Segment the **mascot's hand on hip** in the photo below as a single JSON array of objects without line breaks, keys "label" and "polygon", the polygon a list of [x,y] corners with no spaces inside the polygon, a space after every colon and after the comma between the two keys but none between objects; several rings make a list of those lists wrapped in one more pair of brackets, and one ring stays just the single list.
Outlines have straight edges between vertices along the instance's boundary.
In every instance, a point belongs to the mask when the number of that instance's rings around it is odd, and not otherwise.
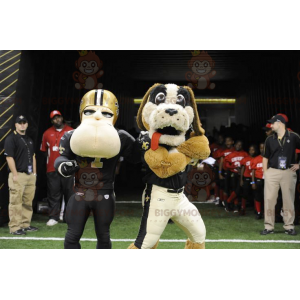
[{"label": "mascot's hand on hip", "polygon": [[[140,106],[137,117],[137,122],[140,129],[149,131],[149,136],[151,139],[151,148],[145,154],[145,160],[152,171],[160,178],[166,178],[174,175],[185,169],[188,164],[208,157],[210,153],[208,140],[204,134],[205,132],[201,125],[193,92],[189,87],[181,87],[174,84],[155,84],[146,93]],[[192,132],[186,141],[186,135],[191,128]],[[165,147],[159,145],[165,145],[170,147],[169,152]]]}]

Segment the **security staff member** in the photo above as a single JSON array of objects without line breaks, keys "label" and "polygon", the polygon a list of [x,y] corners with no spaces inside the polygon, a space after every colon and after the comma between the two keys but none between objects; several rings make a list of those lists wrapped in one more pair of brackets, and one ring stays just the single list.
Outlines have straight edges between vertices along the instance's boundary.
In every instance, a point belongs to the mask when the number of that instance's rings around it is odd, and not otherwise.
[{"label": "security staff member", "polygon": [[284,215],[283,217],[285,233],[291,235],[296,235],[294,228],[294,223],[295,213],[294,204],[296,180],[297,178],[296,172],[299,168],[299,164],[296,163],[296,149],[300,147],[300,138],[298,134],[287,130],[285,124],[286,122],[284,117],[280,115],[275,115],[272,119],[268,121],[271,125],[274,134],[270,135],[265,142],[265,148],[263,156],[263,166],[265,181],[264,193],[265,207],[265,229],[260,233],[263,235],[269,234],[274,232],[275,208],[279,188],[281,188],[283,197],[283,207]]},{"label": "security staff member", "polygon": [[28,125],[27,119],[21,115],[16,118],[15,124],[16,130],[6,138],[4,148],[6,158],[10,172],[8,181],[10,197],[9,202],[9,215],[10,221],[9,223],[10,233],[16,235],[25,235],[27,231],[36,231],[39,229],[30,225],[32,216],[32,202],[35,194],[36,174],[36,161],[34,151],[33,143],[32,139],[25,135]]},{"label": "security staff member", "polygon": [[47,153],[47,196],[49,204],[49,219],[46,226],[53,226],[57,224],[60,216],[60,208],[62,197],[63,196],[66,203],[73,194],[74,176],[69,177],[67,178],[60,176],[58,172],[54,169],[54,163],[57,157],[59,157],[59,144],[61,139],[65,132],[70,131],[74,129],[63,123],[63,118],[61,114],[58,110],[55,110],[50,113],[51,124],[52,122],[53,126],[46,130],[43,135],[42,142],[40,150]]}]

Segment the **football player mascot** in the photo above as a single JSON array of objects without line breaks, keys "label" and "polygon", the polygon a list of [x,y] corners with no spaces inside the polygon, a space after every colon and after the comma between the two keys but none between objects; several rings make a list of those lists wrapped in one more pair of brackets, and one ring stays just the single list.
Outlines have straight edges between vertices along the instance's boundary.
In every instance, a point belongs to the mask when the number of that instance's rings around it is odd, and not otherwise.
[{"label": "football player mascot", "polygon": [[134,243],[130,245],[128,249],[155,249],[162,234],[170,218],[187,234],[188,238],[184,249],[204,249],[206,231],[204,223],[197,208],[187,199],[183,192],[187,179],[187,174],[191,169],[190,164],[195,164],[200,160],[207,158],[210,153],[208,140],[204,135],[204,131],[201,125],[193,92],[189,87],[181,87],[174,84],[156,84],[147,91],[140,106],[137,117],[137,123],[142,132],[138,139],[142,152],[142,160],[145,164],[147,170],[144,179],[146,186],[142,197],[143,207],[143,214],[138,235]]},{"label": "football player mascot", "polygon": [[62,176],[67,177],[75,173],[75,193],[70,199],[66,209],[66,219],[68,227],[64,244],[65,248],[81,248],[79,242],[82,235],[87,220],[92,210],[94,221],[97,238],[97,249],[104,249],[111,248],[110,232],[110,228],[114,215],[115,207],[114,180],[116,167],[120,156],[134,163],[140,161],[139,154],[134,152],[135,146],[135,139],[124,130],[117,130],[114,126],[117,120],[119,111],[118,102],[114,94],[109,91],[100,89],[101,90],[92,90],[85,94],[81,101],[79,109],[81,124],[77,129],[65,133],[60,142],[60,155],[55,162],[55,167]]}]

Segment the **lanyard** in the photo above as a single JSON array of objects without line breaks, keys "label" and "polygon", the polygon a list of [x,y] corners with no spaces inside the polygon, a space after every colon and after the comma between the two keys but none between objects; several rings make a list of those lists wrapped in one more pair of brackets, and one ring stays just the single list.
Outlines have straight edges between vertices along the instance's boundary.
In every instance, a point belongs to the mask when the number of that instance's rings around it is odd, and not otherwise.
[{"label": "lanyard", "polygon": [[284,137],[282,141],[282,145],[279,139],[277,139],[282,151],[283,154],[283,145],[284,147],[286,137],[284,135]]},{"label": "lanyard", "polygon": [[28,158],[29,162],[29,165],[32,165],[32,162],[30,150],[28,145],[24,138],[21,136],[20,137],[21,139],[24,143],[27,149]]}]

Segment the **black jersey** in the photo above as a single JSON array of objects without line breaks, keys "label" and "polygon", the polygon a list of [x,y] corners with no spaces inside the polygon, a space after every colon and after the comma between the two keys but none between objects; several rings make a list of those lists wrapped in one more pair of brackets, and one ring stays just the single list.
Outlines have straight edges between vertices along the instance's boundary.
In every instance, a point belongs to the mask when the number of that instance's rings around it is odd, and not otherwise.
[{"label": "black jersey", "polygon": [[[144,183],[148,184],[152,184],[170,189],[179,189],[183,187],[186,183],[187,181],[187,176],[188,172],[190,172],[192,168],[192,166],[188,165],[185,169],[185,170],[167,178],[161,178],[156,175],[149,167],[144,158],[145,152],[149,149],[150,149],[151,144],[151,140],[148,132],[142,132],[137,140],[139,142],[142,159],[143,164],[146,169],[146,174],[143,178]],[[172,147],[165,145],[160,144],[160,146],[165,147],[169,151]]]},{"label": "black jersey", "polygon": [[86,189],[114,189],[114,182],[116,167],[120,157],[121,156],[130,162],[135,163],[140,162],[140,157],[138,153],[139,149],[139,145],[130,134],[123,130],[117,130],[121,141],[121,148],[119,154],[109,159],[84,157],[79,156],[73,153],[70,147],[70,140],[74,130],[66,132],[62,138],[61,138],[59,150],[61,156],[55,160],[55,167],[57,170],[61,163],[70,160],[76,160],[80,167],[79,171],[75,173],[75,187]]}]

